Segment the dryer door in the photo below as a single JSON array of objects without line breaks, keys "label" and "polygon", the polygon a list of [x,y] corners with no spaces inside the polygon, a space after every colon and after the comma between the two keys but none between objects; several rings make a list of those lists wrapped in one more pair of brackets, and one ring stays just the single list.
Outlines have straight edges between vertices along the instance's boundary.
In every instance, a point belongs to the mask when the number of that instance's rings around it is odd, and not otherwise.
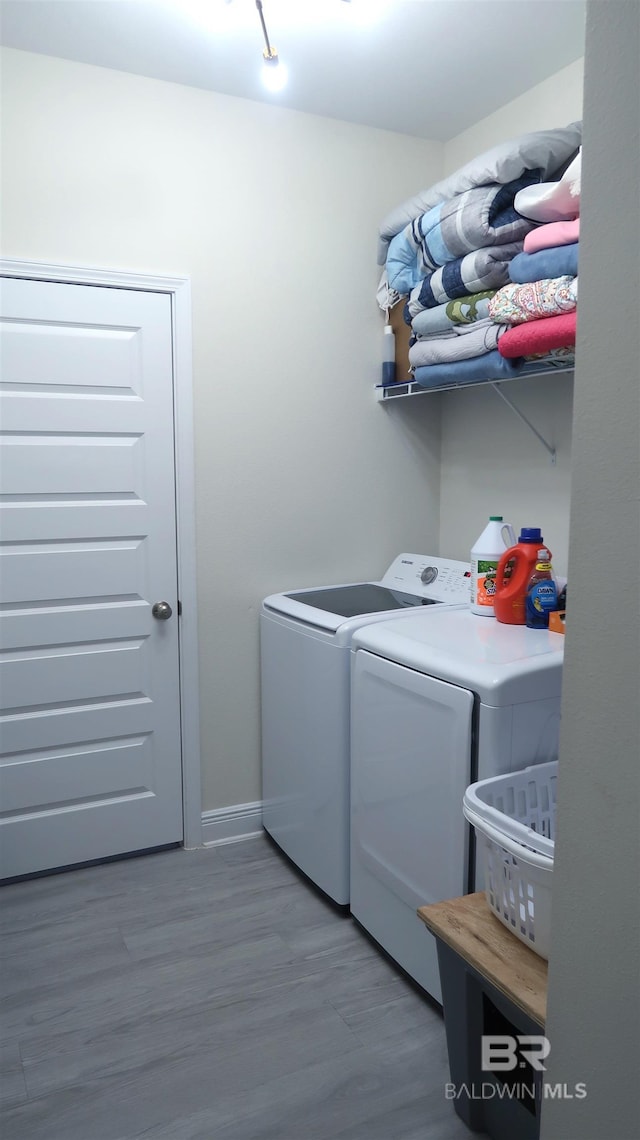
[{"label": "dryer door", "polygon": [[360,649],[353,655],[351,740],[352,796],[351,912],[393,958],[430,993],[440,999],[434,940],[428,939],[415,913],[418,906],[461,895],[467,890],[468,830],[462,811],[463,793],[470,782],[473,694],[464,689],[423,674]]}]

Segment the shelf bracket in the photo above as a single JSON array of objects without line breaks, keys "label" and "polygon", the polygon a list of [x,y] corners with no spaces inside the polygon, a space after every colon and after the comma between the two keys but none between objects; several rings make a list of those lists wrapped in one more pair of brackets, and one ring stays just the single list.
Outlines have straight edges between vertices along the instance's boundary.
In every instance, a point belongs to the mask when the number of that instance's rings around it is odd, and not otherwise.
[{"label": "shelf bracket", "polygon": [[491,387],[494,391],[507,405],[513,412],[530,430],[542,444],[549,454],[551,458],[551,463],[555,466],[557,453],[555,447],[549,444],[546,440],[530,421],[504,393],[498,383],[491,382]]}]

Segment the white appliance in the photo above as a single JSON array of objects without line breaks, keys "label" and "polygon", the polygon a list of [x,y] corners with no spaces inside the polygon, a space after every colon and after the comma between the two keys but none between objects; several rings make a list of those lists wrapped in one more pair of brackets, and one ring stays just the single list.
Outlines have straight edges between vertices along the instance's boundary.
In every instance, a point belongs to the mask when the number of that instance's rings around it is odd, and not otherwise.
[{"label": "white appliance", "polygon": [[269,834],[300,869],[335,902],[345,906],[349,900],[349,751],[350,651],[353,634],[363,626],[402,614],[402,621],[425,605],[434,609],[469,603],[469,567],[467,563],[416,554],[399,554],[381,580],[307,589],[273,595],[264,599],[260,620],[261,650],[263,825]]},{"label": "white appliance", "polygon": [[417,907],[483,888],[474,875],[474,841],[461,811],[464,791],[473,781],[558,757],[561,684],[564,636],[501,623],[472,613],[468,608],[432,611],[362,629],[354,635],[352,655],[351,768],[351,911],[356,920],[425,991],[441,1002],[436,945],[416,916]]}]

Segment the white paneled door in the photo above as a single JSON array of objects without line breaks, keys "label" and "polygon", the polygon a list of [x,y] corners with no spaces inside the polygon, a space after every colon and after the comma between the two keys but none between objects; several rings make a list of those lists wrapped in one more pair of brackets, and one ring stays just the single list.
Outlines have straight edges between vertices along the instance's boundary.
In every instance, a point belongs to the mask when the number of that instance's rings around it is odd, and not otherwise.
[{"label": "white paneled door", "polygon": [[86,285],[5,278],[1,279],[0,482],[0,877],[7,878],[181,841],[182,820],[171,307],[170,294]]}]

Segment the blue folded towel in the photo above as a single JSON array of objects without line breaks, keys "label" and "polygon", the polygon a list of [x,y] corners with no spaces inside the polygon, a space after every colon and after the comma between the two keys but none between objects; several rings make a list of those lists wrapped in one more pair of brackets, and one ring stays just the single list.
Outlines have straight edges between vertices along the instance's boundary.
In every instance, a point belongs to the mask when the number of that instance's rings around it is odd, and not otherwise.
[{"label": "blue folded towel", "polygon": [[507,359],[496,350],[478,356],[461,360],[454,363],[440,364],[419,367],[414,370],[414,382],[423,387],[434,387],[469,383],[494,379],[503,379],[519,374],[522,367],[522,358]]},{"label": "blue folded towel", "polygon": [[511,261],[509,265],[509,277],[512,282],[521,284],[568,275],[574,277],[578,275],[578,242],[561,246],[549,247],[533,253],[518,253]]},{"label": "blue folded towel", "polygon": [[462,385],[478,382],[505,379],[515,376],[523,376],[574,368],[574,358],[571,354],[565,355],[551,353],[546,357],[533,360],[524,357],[512,358],[504,358],[496,349],[484,354],[452,363],[424,366],[414,369],[413,379],[420,387],[429,388]]}]

